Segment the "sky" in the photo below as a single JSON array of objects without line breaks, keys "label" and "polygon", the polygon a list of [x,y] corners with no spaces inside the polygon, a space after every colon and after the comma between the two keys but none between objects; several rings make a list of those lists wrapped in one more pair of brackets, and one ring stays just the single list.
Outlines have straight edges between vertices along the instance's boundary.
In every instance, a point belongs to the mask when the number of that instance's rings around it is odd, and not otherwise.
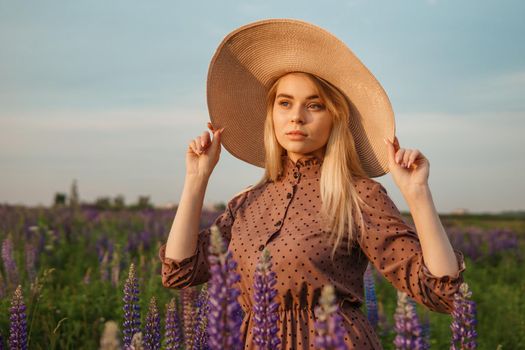
[{"label": "sky", "polygon": [[[419,149],[430,161],[429,187],[438,213],[447,213],[460,209],[476,212],[495,212],[525,209],[525,186],[522,177],[525,173],[525,40],[524,1],[361,0],[341,1],[151,1],[0,1],[0,203],[50,206],[56,192],[69,193],[72,182],[76,179],[81,201],[94,201],[97,197],[124,195],[127,204],[147,195],[156,206],[179,202],[184,182],[186,147],[191,140],[207,130],[206,77],[210,60],[223,37],[239,26],[264,18],[293,18],[308,21],[326,29],[344,41],[381,83],[388,95],[395,113],[396,134],[403,148]],[[207,186],[205,205],[225,202],[261,177],[264,170],[235,158],[223,147],[220,159]],[[408,208],[390,173],[374,179],[383,184],[400,210]]]}]

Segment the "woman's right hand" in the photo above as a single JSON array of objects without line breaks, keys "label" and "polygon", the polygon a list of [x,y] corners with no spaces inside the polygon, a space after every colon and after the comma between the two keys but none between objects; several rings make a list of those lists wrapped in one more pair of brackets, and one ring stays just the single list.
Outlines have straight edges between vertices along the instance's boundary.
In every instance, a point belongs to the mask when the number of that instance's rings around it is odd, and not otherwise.
[{"label": "woman's right hand", "polygon": [[225,128],[215,130],[209,121],[207,125],[213,134],[213,140],[210,140],[210,136],[208,131],[203,132],[203,134],[190,141],[187,151],[186,158],[186,176],[196,176],[209,178],[220,157],[221,147],[221,134]]}]

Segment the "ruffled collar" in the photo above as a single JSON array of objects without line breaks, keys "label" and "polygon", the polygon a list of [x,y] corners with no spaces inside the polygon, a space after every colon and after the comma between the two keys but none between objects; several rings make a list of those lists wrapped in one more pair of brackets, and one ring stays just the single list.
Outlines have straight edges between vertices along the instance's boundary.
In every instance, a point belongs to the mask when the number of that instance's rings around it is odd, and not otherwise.
[{"label": "ruffled collar", "polygon": [[321,167],[324,159],[314,155],[310,155],[301,157],[295,162],[285,153],[281,157],[283,168],[283,176],[285,180],[296,183],[303,178],[319,178],[321,173]]}]

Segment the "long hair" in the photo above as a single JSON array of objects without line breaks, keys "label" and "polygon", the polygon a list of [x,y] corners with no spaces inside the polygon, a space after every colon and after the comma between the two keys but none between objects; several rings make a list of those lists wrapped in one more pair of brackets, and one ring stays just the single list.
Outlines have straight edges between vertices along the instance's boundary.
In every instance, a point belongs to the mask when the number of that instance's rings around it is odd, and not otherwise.
[{"label": "long hair", "polygon": [[[351,115],[349,104],[346,97],[335,87],[324,79],[309,73],[305,73],[316,86],[318,91],[333,119],[332,128],[325,149],[325,153],[321,167],[320,192],[322,204],[320,214],[324,217],[327,224],[325,228],[330,233],[330,242],[333,246],[331,257],[333,261],[334,255],[346,232],[348,233],[348,251],[351,251],[351,243],[355,241],[358,228],[364,233],[365,227],[361,210],[362,200],[358,195],[354,185],[359,178],[367,178],[368,176],[362,167],[349,126]],[[278,142],[274,131],[273,110],[278,84],[283,75],[272,84],[267,94],[267,111],[264,127],[265,173],[258,182],[240,192],[240,194],[265,184],[268,180],[275,181],[283,171],[282,156],[286,151]]]}]

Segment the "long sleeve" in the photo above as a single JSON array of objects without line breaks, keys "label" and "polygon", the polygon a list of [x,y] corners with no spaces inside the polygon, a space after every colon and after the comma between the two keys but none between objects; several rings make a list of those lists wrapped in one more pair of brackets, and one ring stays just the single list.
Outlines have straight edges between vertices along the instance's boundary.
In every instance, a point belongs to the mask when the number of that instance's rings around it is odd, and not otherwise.
[{"label": "long sleeve", "polygon": [[231,239],[231,230],[234,220],[236,211],[245,199],[248,192],[243,192],[232,198],[228,203],[224,212],[216,218],[213,224],[199,232],[197,246],[192,255],[179,261],[169,258],[165,256],[166,246],[167,243],[162,244],[159,250],[159,257],[161,261],[161,271],[162,283],[165,287],[170,288],[181,289],[207,282],[210,277],[209,270],[208,255],[210,242],[211,226],[217,225],[228,245]]},{"label": "long sleeve", "polygon": [[424,305],[433,311],[450,314],[453,310],[453,296],[463,281],[463,272],[466,268],[463,253],[454,248],[459,270],[456,276],[443,276],[439,277],[432,274],[424,262],[422,250],[418,236],[414,227],[406,223],[398,209],[389,196],[385,188],[377,181],[369,179],[364,181],[360,195],[366,204],[362,211],[367,233],[363,236],[358,232],[359,244],[373,265],[394,287],[406,293],[418,303]]}]

